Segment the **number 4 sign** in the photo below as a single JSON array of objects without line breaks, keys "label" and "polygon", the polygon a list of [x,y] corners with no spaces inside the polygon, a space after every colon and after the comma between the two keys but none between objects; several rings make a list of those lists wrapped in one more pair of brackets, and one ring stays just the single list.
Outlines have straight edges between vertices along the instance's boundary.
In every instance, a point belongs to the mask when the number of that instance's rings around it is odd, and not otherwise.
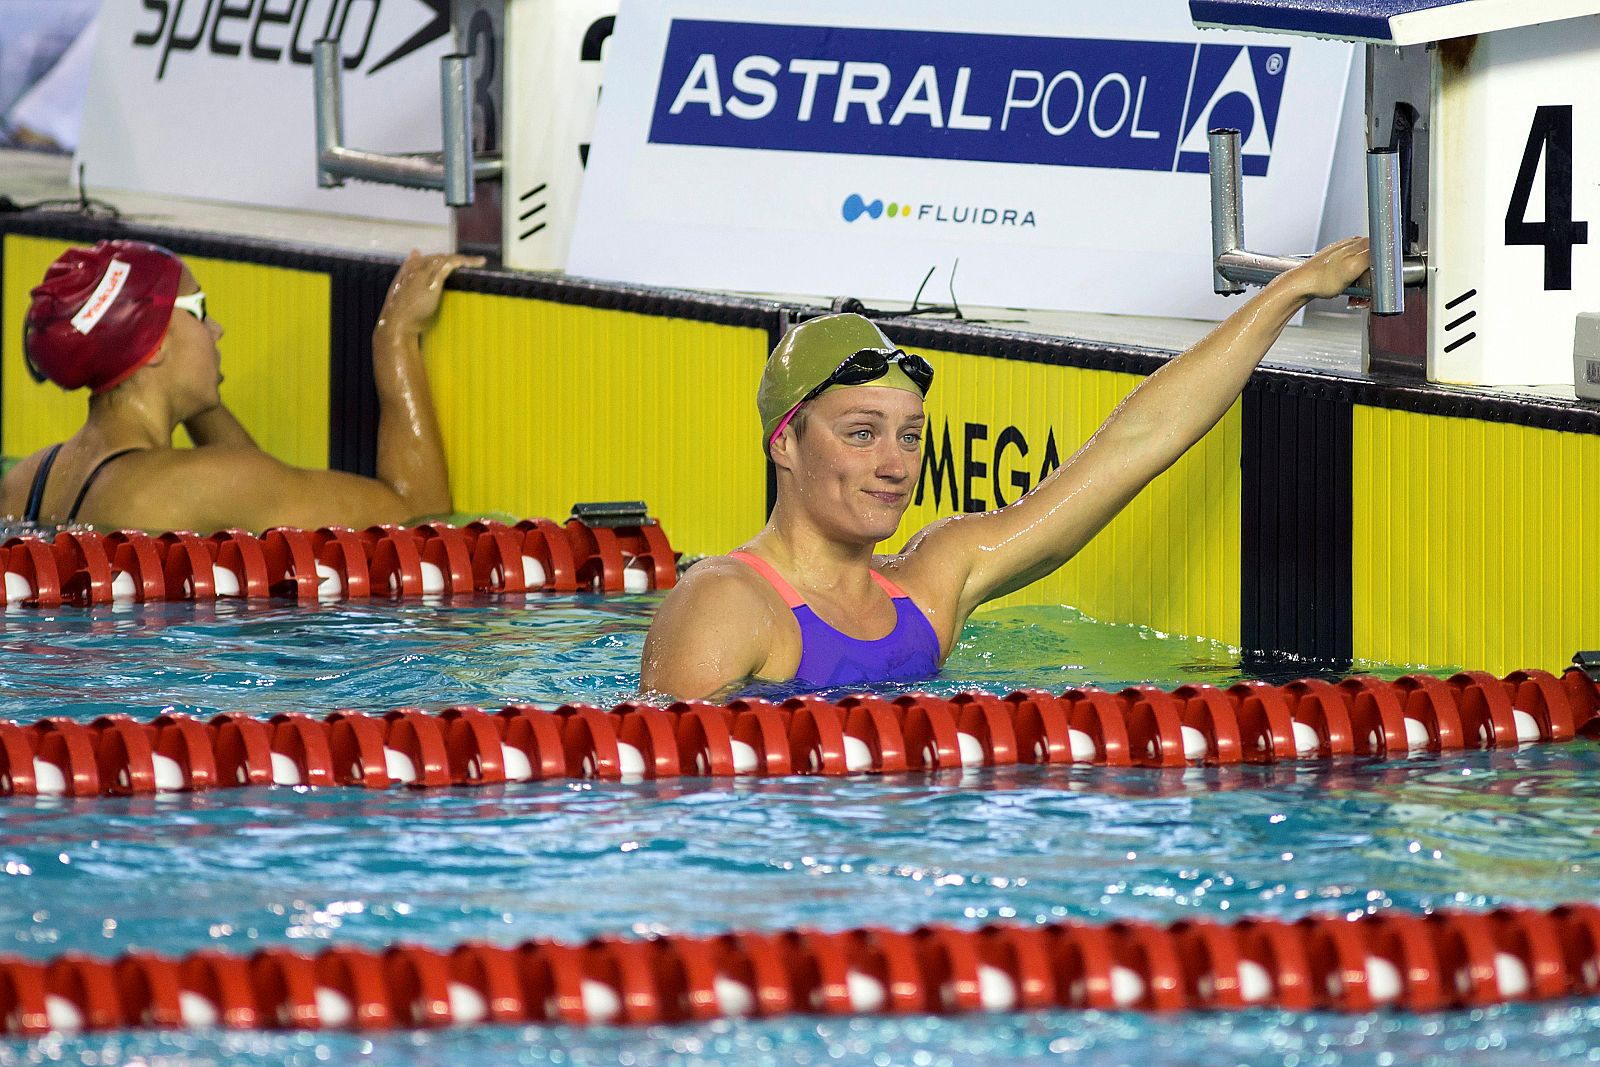
[{"label": "number 4 sign", "polygon": [[1600,239],[1591,244],[1589,222],[1600,218],[1600,102],[1593,89],[1600,81],[1600,17],[1583,17],[1442,42],[1432,109],[1432,135],[1436,148],[1430,179],[1429,378],[1439,381],[1500,385],[1571,385],[1574,319],[1579,312],[1600,311]]},{"label": "number 4 sign", "polygon": [[[1588,243],[1588,222],[1573,220],[1573,106],[1567,105],[1541,105],[1536,109],[1505,218],[1505,243],[1509,245],[1535,245],[1544,248],[1544,290],[1572,290],[1572,263],[1574,246]],[[1528,216],[1536,177],[1542,170],[1543,220],[1531,222]]]}]

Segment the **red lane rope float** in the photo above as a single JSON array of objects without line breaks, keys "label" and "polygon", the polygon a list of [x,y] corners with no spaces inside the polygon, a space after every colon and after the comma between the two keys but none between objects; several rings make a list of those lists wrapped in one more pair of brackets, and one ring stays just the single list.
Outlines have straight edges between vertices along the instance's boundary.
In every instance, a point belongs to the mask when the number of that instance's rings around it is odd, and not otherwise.
[{"label": "red lane rope float", "polygon": [[178,958],[139,951],[106,962],[73,952],[44,962],[0,955],[0,1033],[34,1035],[55,1031],[193,1027],[376,1030],[485,1023],[656,1024],[745,1016],[1008,1012],[1055,1008],[1167,1012],[1275,1006],[1292,1010],[1427,1011],[1600,994],[1600,906],[1570,903],[1547,911],[1507,906],[1488,913],[1454,912],[1246,920],[1232,924],[1190,919],[1166,926],[1138,921],[968,928],[929,926],[906,932],[878,928],[662,937],[644,941],[601,937],[579,945],[538,939],[506,948],[473,941],[444,951],[403,944],[380,950],[336,946],[311,955],[276,946],[245,956],[209,949]]},{"label": "red lane rope float", "polygon": [[88,530],[63,531],[52,541],[33,536],[14,537],[0,546],[0,609],[145,601],[285,598],[303,602],[459,594],[592,591],[612,593],[667,589],[676,583],[676,556],[658,523],[590,528],[574,518],[563,526],[544,519],[529,519],[512,526],[484,519],[459,528],[442,522],[411,527],[374,526],[360,532],[335,526],[312,531],[278,527],[258,535],[231,529],[204,538],[182,530],[153,537],[135,530],[102,535]]},{"label": "red lane rope float", "polygon": [[0,720],[0,795],[122,795],[268,784],[432,788],[562,779],[659,780],[696,776],[893,773],[1026,764],[1082,764],[1170,768],[1498,748],[1600,735],[1600,690],[1584,672],[1571,668],[1563,676],[1523,669],[1502,679],[1474,671],[1443,679],[1412,674],[1391,682],[1360,676],[1336,684],[1307,679],[1280,686],[1248,681],[1225,690],[1193,683],[1168,692],[1153,686],[1133,686],[1115,694],[1087,687],[1049,693],[855,696],[834,702],[803,695],[778,704],[745,697],[724,705],[684,701],[665,708],[630,702],[608,709],[573,703],[550,711],[516,704],[491,712],[470,706],[434,712],[404,707],[379,715],[340,709],[322,718],[286,712],[265,720],[230,712],[204,722],[176,713],[142,724],[125,715],[106,715],[88,724],[53,716],[28,724]]}]

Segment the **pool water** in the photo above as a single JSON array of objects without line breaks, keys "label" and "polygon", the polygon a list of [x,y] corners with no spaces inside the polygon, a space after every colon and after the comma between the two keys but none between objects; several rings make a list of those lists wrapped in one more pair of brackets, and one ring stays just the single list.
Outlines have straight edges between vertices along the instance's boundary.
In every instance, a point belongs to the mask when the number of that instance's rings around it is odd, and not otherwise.
[{"label": "pool water", "polygon": [[[108,956],[141,947],[165,952],[413,941],[441,947],[474,937],[507,944],[538,935],[574,939],[600,933],[1017,921],[1230,918],[1595,900],[1600,859],[1600,748],[1584,743],[1400,760],[1176,770],[1023,767],[884,778],[524,784],[437,792],[259,789],[102,800],[0,799],[0,951],[43,959],[73,949]],[[315,710],[519,701],[613,703],[635,695],[638,655],[654,598],[543,598],[524,605],[343,605],[331,608],[153,605],[122,611],[6,614],[0,715],[26,720],[52,714]],[[230,1062],[831,1063],[930,1064],[1027,1061],[1353,1064],[1554,1061],[1600,1047],[1600,1006],[1563,1002],[1431,1015],[1045,1013],[959,1018],[778,1019],[642,1029],[537,1027],[384,1034],[117,1034],[0,1042],[0,1063]],[[1021,609],[982,616],[967,632],[934,690],[1231,681],[1241,676],[1236,649],[1100,623],[1065,609]]]}]

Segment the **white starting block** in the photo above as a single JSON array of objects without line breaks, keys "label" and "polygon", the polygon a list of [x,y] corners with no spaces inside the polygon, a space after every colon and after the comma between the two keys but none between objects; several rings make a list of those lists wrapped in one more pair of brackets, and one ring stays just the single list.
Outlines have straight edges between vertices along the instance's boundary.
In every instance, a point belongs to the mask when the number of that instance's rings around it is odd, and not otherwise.
[{"label": "white starting block", "polygon": [[336,40],[314,45],[320,185],[336,186],[351,178],[443,191],[453,211],[455,248],[485,255],[515,269],[559,270],[565,267],[599,91],[602,52],[613,27],[618,0],[452,0],[451,22],[456,54],[443,58],[441,71],[443,147],[441,152],[389,156],[351,148],[343,143],[340,67]]},{"label": "white starting block", "polygon": [[[1566,385],[1574,382],[1574,325],[1579,313],[1600,311],[1600,228],[1600,181],[1600,99],[1600,3],[1575,0],[1525,0],[1517,4],[1462,0],[1297,0],[1190,0],[1191,15],[1197,26],[1284,32],[1367,43],[1368,189],[1376,274],[1366,349],[1369,369],[1423,371],[1433,381],[1488,385]],[[1241,223],[1230,231],[1226,198],[1213,212],[1219,293],[1262,279],[1293,260],[1244,252]],[[1218,159],[1213,158],[1213,191],[1219,191]],[[1231,192],[1223,172],[1219,190]]]}]

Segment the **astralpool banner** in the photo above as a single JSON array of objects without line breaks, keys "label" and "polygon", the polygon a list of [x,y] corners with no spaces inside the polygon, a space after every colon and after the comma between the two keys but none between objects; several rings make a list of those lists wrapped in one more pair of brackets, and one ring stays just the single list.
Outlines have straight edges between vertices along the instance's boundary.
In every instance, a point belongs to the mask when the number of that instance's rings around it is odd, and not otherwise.
[{"label": "astralpool banner", "polygon": [[1211,294],[1206,132],[1217,125],[1240,128],[1250,246],[1281,252],[1310,250],[1317,237],[1352,56],[1349,44],[1193,30],[1183,0],[1127,6],[1014,0],[1000,8],[959,3],[743,3],[736,0],[625,0],[619,12],[569,270],[578,274],[639,283],[909,301],[932,270],[923,301],[1113,312],[1218,317],[1234,306]]},{"label": "astralpool banner", "polygon": [[339,189],[317,188],[311,47],[318,38],[338,38],[343,60],[346,137],[351,146],[385,152],[436,149],[440,146],[439,58],[452,48],[448,0],[108,0],[103,6],[77,155],[89,187],[111,187],[214,200],[444,224],[449,216],[440,195],[354,181]]}]

